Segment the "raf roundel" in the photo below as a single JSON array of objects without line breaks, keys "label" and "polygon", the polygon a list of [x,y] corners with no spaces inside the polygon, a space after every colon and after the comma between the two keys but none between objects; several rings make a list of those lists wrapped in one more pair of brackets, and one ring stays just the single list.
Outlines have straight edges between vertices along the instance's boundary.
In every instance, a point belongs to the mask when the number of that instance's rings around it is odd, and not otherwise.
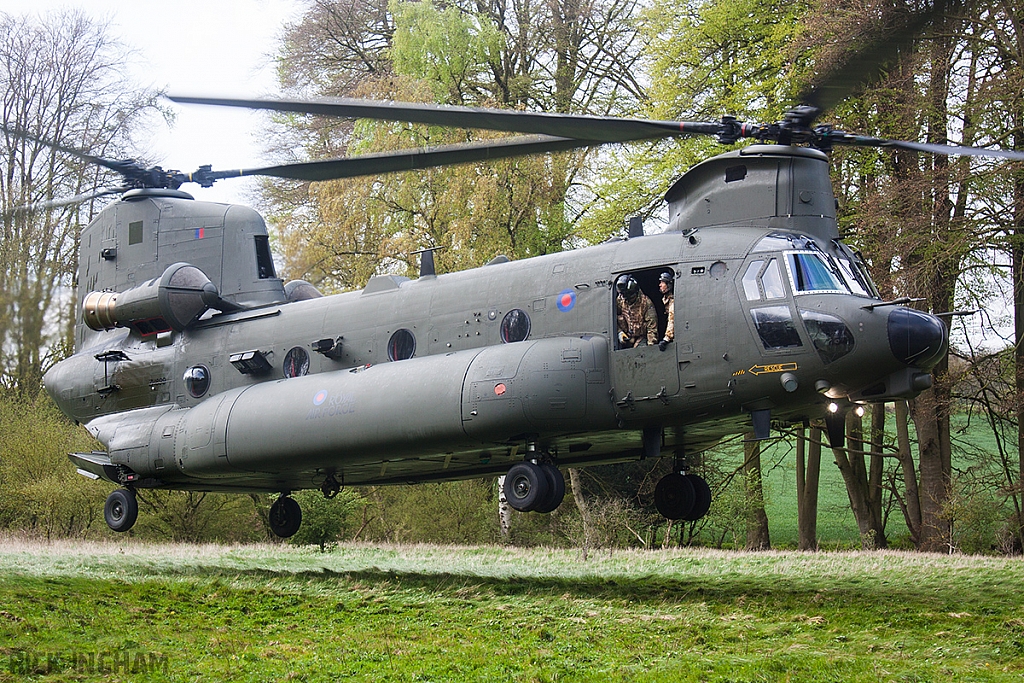
[{"label": "raf roundel", "polygon": [[326,401],[328,394],[327,390],[322,390],[313,396],[313,405],[318,406],[322,404]]},{"label": "raf roundel", "polygon": [[570,289],[566,289],[559,294],[557,300],[557,307],[562,312],[568,312],[573,308],[576,302],[576,293]]}]

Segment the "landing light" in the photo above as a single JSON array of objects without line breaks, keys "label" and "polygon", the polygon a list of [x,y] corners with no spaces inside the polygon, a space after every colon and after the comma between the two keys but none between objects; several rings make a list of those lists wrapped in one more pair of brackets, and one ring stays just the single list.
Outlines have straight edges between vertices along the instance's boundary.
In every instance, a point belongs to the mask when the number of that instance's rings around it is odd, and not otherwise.
[{"label": "landing light", "polygon": [[863,417],[865,414],[865,408],[862,406],[857,406],[854,410],[855,413],[857,417]]},{"label": "landing light", "polygon": [[837,404],[833,402],[828,404],[827,408],[829,412],[834,414],[838,412],[839,408]]}]

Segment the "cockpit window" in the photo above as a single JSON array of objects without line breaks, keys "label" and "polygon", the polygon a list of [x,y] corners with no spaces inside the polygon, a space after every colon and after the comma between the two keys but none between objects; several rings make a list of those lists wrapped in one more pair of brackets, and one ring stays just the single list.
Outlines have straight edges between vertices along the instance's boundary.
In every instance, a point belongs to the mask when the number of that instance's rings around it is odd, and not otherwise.
[{"label": "cockpit window", "polygon": [[863,296],[872,296],[866,285],[861,279],[857,270],[853,263],[848,260],[843,256],[839,256],[837,260],[840,272],[845,283],[853,294]]},{"label": "cockpit window", "polygon": [[766,350],[771,350],[798,347],[803,346],[790,310],[788,306],[772,306],[761,308],[751,309],[750,313],[757,332]]},{"label": "cockpit window", "polygon": [[834,292],[845,293],[849,291],[842,282],[839,277],[827,264],[824,256],[816,252],[805,251],[803,252],[788,252],[786,256],[789,267],[791,280],[795,293],[822,292]]},{"label": "cockpit window", "polygon": [[757,260],[751,262],[748,266],[742,279],[742,284],[747,301],[755,301],[760,300],[761,296],[757,281],[757,276],[764,262],[761,260]]},{"label": "cockpit window", "polygon": [[813,240],[807,236],[803,235],[788,233],[770,233],[764,237],[756,244],[752,250],[755,253],[771,251],[779,251],[795,249],[798,250],[809,250],[817,248]]},{"label": "cockpit window", "polygon": [[762,299],[774,299],[785,298],[786,293],[777,259],[773,258],[768,261],[768,266],[764,266],[765,260],[752,261],[748,266],[741,281],[747,301],[756,301]]},{"label": "cockpit window", "polygon": [[773,258],[765,269],[762,279],[762,283],[766,299],[772,299],[785,298],[786,294],[779,268],[778,260]]},{"label": "cockpit window", "polygon": [[838,240],[833,240],[837,254],[837,259],[842,277],[848,287],[853,294],[875,298],[879,296],[877,290],[858,255],[851,251],[849,247]]}]

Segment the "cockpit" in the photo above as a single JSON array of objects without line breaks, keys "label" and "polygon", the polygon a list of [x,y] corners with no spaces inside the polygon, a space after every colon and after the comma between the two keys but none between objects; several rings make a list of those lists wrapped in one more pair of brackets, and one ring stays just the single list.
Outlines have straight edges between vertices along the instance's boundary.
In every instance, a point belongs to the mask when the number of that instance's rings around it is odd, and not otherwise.
[{"label": "cockpit", "polygon": [[[877,298],[877,291],[859,257],[838,240],[833,240],[834,251],[830,253],[820,248],[815,240],[805,235],[779,232],[766,235],[754,247],[740,280],[742,290],[749,307],[750,320],[765,351],[771,354],[783,354],[801,349],[806,341],[798,329],[797,317],[802,322],[806,335],[824,364],[829,364],[851,352],[855,345],[854,335],[842,319],[811,304],[800,305],[803,295],[840,294]],[[787,280],[796,304],[796,310],[790,303],[786,285]]]}]

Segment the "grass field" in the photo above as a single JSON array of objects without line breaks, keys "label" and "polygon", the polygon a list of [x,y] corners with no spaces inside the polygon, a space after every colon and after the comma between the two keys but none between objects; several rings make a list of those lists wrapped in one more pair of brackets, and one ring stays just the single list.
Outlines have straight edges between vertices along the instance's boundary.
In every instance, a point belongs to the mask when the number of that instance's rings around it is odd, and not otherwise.
[{"label": "grass field", "polygon": [[0,681],[190,681],[213,680],[264,681],[592,681],[1018,681],[1024,674],[1024,562],[1016,559],[889,553],[729,553],[704,550],[614,551],[584,557],[572,550],[471,547],[342,545],[328,554],[286,546],[185,546],[126,543],[31,543],[9,540],[0,543]]}]

